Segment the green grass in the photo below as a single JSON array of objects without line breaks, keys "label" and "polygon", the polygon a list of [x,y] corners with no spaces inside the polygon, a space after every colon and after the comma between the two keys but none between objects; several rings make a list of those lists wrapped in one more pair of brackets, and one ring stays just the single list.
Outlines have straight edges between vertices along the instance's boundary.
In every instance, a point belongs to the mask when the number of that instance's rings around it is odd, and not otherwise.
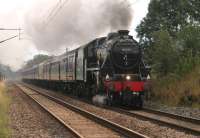
[{"label": "green grass", "polygon": [[153,87],[152,94],[153,100],[158,101],[158,102],[172,106],[185,106],[197,108],[200,108],[200,67],[196,67],[194,70],[189,73],[186,74],[180,77],[172,76],[174,75],[169,75],[166,77],[159,80],[153,80]]},{"label": "green grass", "polygon": [[8,127],[8,112],[10,100],[6,92],[7,92],[5,84],[2,82],[0,82],[0,138],[5,138],[9,137],[10,131]]}]

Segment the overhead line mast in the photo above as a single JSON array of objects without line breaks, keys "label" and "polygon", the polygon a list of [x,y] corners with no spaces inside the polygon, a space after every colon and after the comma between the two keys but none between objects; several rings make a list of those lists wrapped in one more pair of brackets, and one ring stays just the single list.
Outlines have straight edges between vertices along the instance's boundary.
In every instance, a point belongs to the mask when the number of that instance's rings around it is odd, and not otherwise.
[{"label": "overhead line mast", "polygon": [[20,40],[21,32],[21,30],[24,30],[20,28],[0,28],[0,30],[5,31],[3,30],[14,31],[12,30],[17,31],[19,31],[19,34],[16,36],[19,36],[19,40]]},{"label": "overhead line mast", "polygon": [[8,31],[19,31],[19,34],[8,38],[4,40],[0,41],[0,43],[2,43],[17,37],[19,37],[19,41],[20,40],[21,30],[24,30],[20,28],[0,28],[0,31],[5,31],[3,30]]}]

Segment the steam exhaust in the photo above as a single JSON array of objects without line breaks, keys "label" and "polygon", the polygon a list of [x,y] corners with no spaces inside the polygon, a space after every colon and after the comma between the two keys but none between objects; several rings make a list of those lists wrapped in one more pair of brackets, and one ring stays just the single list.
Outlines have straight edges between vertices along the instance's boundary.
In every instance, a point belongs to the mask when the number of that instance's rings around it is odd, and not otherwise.
[{"label": "steam exhaust", "polygon": [[105,95],[96,95],[92,98],[92,102],[96,105],[101,106],[103,106],[107,104],[107,96]]}]

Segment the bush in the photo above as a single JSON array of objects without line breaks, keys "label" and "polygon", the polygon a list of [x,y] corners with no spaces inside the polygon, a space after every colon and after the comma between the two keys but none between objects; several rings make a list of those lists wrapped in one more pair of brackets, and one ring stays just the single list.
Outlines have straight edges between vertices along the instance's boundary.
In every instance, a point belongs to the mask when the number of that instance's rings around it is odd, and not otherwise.
[{"label": "bush", "polygon": [[200,95],[199,91],[200,87],[200,71],[198,70],[200,67],[200,26],[187,26],[178,33],[176,39],[172,39],[167,31],[162,30],[155,33],[154,34],[152,47],[150,47],[148,52],[151,57],[149,61],[152,63],[153,89],[152,94],[154,99],[168,104],[177,105],[200,106]]},{"label": "bush", "polygon": [[199,94],[200,86],[200,66],[197,66],[193,71],[187,74],[182,77],[175,76],[171,75],[166,76],[161,79],[154,79],[153,81],[153,85],[152,94],[153,100],[170,105],[180,105],[189,106],[200,107],[200,92]]}]

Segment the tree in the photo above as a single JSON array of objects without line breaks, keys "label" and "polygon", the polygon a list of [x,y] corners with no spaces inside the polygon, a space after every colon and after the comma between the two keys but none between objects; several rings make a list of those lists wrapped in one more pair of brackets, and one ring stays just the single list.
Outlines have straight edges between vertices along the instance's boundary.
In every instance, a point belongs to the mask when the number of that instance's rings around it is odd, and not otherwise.
[{"label": "tree", "polygon": [[158,75],[163,76],[165,76],[170,73],[174,72],[174,71],[176,67],[176,63],[178,58],[178,54],[177,51],[173,45],[174,45],[173,39],[172,38],[166,30],[156,31],[152,36],[153,36],[152,41],[153,45],[152,46],[149,50],[149,54],[151,55],[151,62],[153,71],[155,71]]},{"label": "tree", "polygon": [[200,64],[200,26],[193,25],[189,25],[189,26],[184,27],[181,31],[177,33],[176,46],[179,50],[179,59],[177,65],[176,73],[180,75],[183,75],[191,71],[195,68],[195,66]]},{"label": "tree", "polygon": [[44,61],[44,60],[48,60],[46,59],[50,58],[50,56],[41,54],[37,54],[39,55],[35,55],[33,59],[28,61],[27,62],[25,66],[25,68],[32,67],[34,65],[36,65]]},{"label": "tree", "polygon": [[185,26],[189,24],[200,24],[200,1],[198,0],[151,0],[150,4],[149,5],[149,11],[146,17],[142,20],[141,24],[137,27],[136,31],[138,32],[138,36],[140,39],[141,44],[145,45],[146,46],[150,46],[152,42],[153,33],[160,30],[167,30],[172,37],[176,37],[176,33],[182,29]]},{"label": "tree", "polygon": [[185,27],[178,33],[177,37],[178,35],[178,43],[180,46],[183,54],[188,53],[186,52],[191,52],[191,53],[193,57],[196,56],[200,56],[200,26],[192,25],[190,25]]},{"label": "tree", "polygon": [[6,78],[13,78],[15,74],[14,73],[9,66],[5,65],[4,65],[0,63],[0,69],[1,75],[2,73],[5,77],[6,75]]}]

